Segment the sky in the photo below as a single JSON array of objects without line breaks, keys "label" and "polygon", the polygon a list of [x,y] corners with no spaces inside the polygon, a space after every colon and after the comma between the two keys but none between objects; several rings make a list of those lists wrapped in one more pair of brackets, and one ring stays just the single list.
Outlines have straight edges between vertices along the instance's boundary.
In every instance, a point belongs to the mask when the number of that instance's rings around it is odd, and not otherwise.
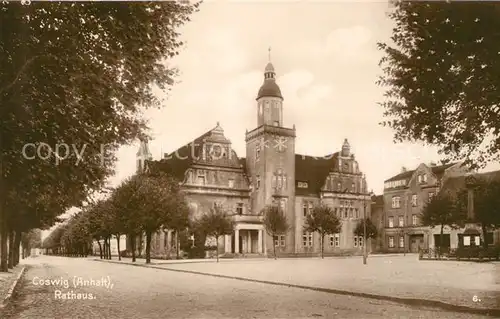
[{"label": "sky", "polygon": [[[284,127],[296,127],[296,153],[320,157],[340,150],[343,142],[347,137],[361,169],[366,175],[368,187],[378,194],[382,193],[384,180],[398,174],[403,166],[412,169],[422,162],[440,161],[436,148],[417,144],[393,144],[393,131],[378,124],[383,120],[383,108],[377,104],[383,100],[384,89],[375,84],[381,70],[378,63],[382,55],[375,43],[388,41],[393,25],[387,14],[390,8],[388,1],[235,1],[208,1],[202,4],[199,11],[192,16],[192,21],[180,29],[182,39],[186,44],[171,64],[179,68],[180,74],[168,95],[160,94],[164,101],[163,109],[146,111],[153,139],[149,146],[154,159],[161,159],[161,154],[173,151],[214,127],[218,121],[239,157],[245,157],[245,131],[254,129],[257,124],[257,107],[255,99],[264,76],[263,72],[269,58],[268,50],[271,46],[271,58],[284,99]],[[115,176],[109,180],[113,186],[135,173],[138,143],[119,149]],[[488,166],[485,170],[500,169],[498,164]]]}]

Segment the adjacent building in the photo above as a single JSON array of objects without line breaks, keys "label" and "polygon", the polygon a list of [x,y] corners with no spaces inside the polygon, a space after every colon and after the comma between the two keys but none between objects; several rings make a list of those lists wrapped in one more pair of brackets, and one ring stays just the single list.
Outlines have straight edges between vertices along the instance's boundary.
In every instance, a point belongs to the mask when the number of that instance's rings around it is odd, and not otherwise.
[{"label": "adjacent building", "polygon": [[[383,239],[381,250],[385,252],[418,252],[419,248],[425,248],[434,247],[437,237],[440,232],[437,228],[433,229],[420,224],[420,215],[425,205],[433,196],[439,192],[443,184],[450,178],[464,175],[469,171],[460,163],[453,163],[441,165],[421,163],[415,170],[402,169],[401,173],[390,178],[385,181],[383,198],[384,212],[382,216],[383,229],[382,233]],[[444,232],[454,238],[453,233],[457,231],[446,228]],[[450,243],[451,247],[457,247],[457,242]]]},{"label": "adjacent building", "polygon": [[[304,232],[305,219],[315,205],[322,203],[329,205],[342,220],[342,232],[325,238],[325,252],[330,254],[361,253],[364,239],[353,235],[355,227],[365,214],[369,216],[371,208],[371,198],[368,194],[366,180],[351,149],[349,142],[345,139],[339,151],[320,157],[296,154],[295,148],[296,129],[283,121],[285,108],[284,99],[277,83],[274,66],[268,62],[264,72],[264,79],[256,97],[256,128],[245,132],[246,156],[241,158],[236,154],[219,123],[212,129],[158,161],[153,161],[146,142],[142,142],[137,155],[137,168],[139,172],[153,167],[170,173],[179,179],[194,217],[207,212],[218,205],[230,214],[236,225],[233,234],[227,236],[219,243],[220,253],[232,256],[255,254],[266,254],[273,251],[273,244],[281,254],[316,254],[320,252],[320,239],[318,234]],[[272,239],[266,232],[262,223],[262,209],[273,204],[281,207],[292,227],[287,234]],[[161,232],[153,238],[153,255],[167,257],[177,251],[176,233],[170,231],[166,233]]]},{"label": "adjacent building", "polygon": [[[374,220],[378,219],[382,230],[376,250],[383,252],[409,252],[416,253],[420,249],[435,248],[441,244],[440,235],[441,231],[439,227],[431,228],[420,223],[420,215],[427,202],[439,192],[448,192],[455,193],[467,189],[472,180],[482,178],[488,179],[493,178],[500,180],[500,172],[494,172],[479,174],[473,174],[461,163],[453,163],[442,165],[431,164],[427,165],[422,163],[414,170],[407,170],[403,168],[402,172],[386,180],[384,184],[383,207],[380,211],[380,205],[375,205],[378,209],[374,215]],[[455,229],[445,226],[443,230],[443,248],[457,248],[462,246],[479,245],[481,241],[480,229],[474,224],[468,224],[463,228]],[[468,218],[473,219],[474,198],[472,189],[468,189]],[[499,231],[487,233],[484,237],[489,243],[500,242]]]}]

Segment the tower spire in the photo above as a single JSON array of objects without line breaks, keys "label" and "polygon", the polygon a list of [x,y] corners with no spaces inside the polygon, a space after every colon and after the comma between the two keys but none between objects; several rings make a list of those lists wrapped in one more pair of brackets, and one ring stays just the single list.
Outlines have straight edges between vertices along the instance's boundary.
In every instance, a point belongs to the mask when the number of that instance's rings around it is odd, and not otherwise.
[{"label": "tower spire", "polygon": [[268,52],[268,62],[271,62],[271,48],[269,45]]}]

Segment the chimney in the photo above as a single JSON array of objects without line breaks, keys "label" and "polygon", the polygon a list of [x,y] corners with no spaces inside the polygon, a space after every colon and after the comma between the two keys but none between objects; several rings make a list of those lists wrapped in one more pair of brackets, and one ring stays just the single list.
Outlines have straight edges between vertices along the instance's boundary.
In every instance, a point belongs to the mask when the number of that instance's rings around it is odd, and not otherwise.
[{"label": "chimney", "polygon": [[407,172],[407,168],[403,166],[401,169],[401,173]]},{"label": "chimney", "polygon": [[430,163],[431,168],[432,167],[433,167],[437,166],[436,162],[432,161]]}]

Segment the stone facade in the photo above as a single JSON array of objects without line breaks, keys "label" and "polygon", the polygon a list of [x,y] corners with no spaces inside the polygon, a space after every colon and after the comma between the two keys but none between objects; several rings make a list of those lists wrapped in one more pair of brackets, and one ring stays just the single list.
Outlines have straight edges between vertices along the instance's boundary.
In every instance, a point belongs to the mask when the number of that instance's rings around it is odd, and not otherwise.
[{"label": "stone facade", "polygon": [[[270,63],[265,67],[264,80],[256,100],[257,128],[246,132],[246,158],[239,158],[231,147],[231,143],[224,135],[223,130],[219,124],[213,129],[158,161],[152,161],[146,142],[142,143],[137,155],[139,171],[156,167],[173,175],[181,181],[193,218],[205,213],[216,205],[221,206],[235,221],[235,232],[219,241],[219,253],[231,256],[268,254],[273,251],[273,243],[280,254],[317,254],[321,251],[319,234],[307,234],[303,232],[305,217],[314,206],[322,202],[332,207],[343,222],[341,233],[325,238],[325,252],[330,254],[351,253],[361,253],[363,241],[353,235],[354,227],[365,215],[369,216],[371,208],[371,199],[367,191],[366,179],[362,173],[346,138],[339,152],[319,157],[295,154],[296,126],[288,127],[283,121],[283,97],[275,79],[274,66]],[[292,228],[285,236],[273,239],[265,231],[262,221],[262,209],[271,204],[281,205]],[[154,256],[169,257],[159,244],[159,251],[153,251]],[[166,247],[174,246],[167,243]]]}]

